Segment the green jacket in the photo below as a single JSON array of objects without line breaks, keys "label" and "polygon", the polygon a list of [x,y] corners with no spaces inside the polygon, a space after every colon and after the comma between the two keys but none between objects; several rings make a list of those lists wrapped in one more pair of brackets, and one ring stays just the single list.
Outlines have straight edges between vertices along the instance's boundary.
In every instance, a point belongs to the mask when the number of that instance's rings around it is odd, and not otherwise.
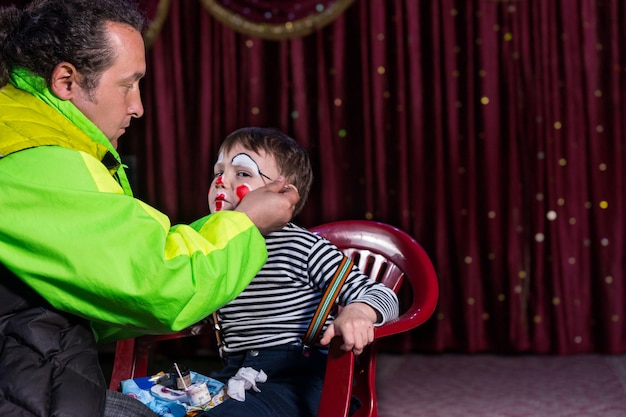
[{"label": "green jacket", "polygon": [[23,71],[14,71],[10,84],[0,89],[0,262],[57,309],[89,320],[99,341],[112,341],[142,332],[159,333],[177,331],[196,322],[236,297],[260,270],[267,257],[264,238],[245,214],[226,211],[202,218],[191,225],[172,225],[164,214],[133,197],[117,153],[103,134],[69,102],[60,100],[51,94],[42,80]]}]

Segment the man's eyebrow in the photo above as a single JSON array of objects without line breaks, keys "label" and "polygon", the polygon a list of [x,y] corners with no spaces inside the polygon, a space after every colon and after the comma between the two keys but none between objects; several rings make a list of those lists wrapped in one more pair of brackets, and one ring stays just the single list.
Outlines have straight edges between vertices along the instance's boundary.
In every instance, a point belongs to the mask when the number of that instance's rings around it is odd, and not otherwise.
[{"label": "man's eyebrow", "polygon": [[145,75],[145,73],[143,72],[136,72],[132,74],[125,78],[124,77],[124,81],[137,81],[142,79]]}]

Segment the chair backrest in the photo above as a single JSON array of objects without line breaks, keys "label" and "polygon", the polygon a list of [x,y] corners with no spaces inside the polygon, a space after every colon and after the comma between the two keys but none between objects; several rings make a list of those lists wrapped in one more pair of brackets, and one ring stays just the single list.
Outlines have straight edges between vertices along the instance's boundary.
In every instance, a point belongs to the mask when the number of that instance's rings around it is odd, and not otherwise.
[{"label": "chair backrest", "polygon": [[[410,286],[412,300],[409,306],[401,306],[401,315],[397,319],[375,329],[375,339],[408,331],[422,324],[432,316],[437,304],[439,291],[437,278],[430,259],[419,243],[406,233],[390,225],[372,221],[356,220],[329,223],[310,229],[315,233],[326,238],[354,260],[360,269],[373,278],[398,292],[403,282]],[[358,397],[361,406],[353,417],[378,416],[375,381],[376,361],[376,341],[356,358],[351,352],[344,352],[340,350],[341,340],[333,340],[329,354],[323,391],[318,417],[341,416],[348,416],[351,397]]]},{"label": "chair backrest", "polygon": [[[354,260],[362,271],[398,292],[403,282],[410,285],[412,300],[410,306],[401,306],[402,313],[398,319],[375,328],[375,338],[406,332],[424,323],[433,314],[438,298],[438,285],[436,275],[430,259],[420,245],[406,233],[392,226],[377,222],[360,220],[334,222],[315,227],[310,230],[326,238]],[[370,346],[357,358],[350,352],[340,350],[341,340],[335,337],[331,344],[318,417],[336,417],[348,415],[351,397],[357,397],[362,404],[354,416],[377,416],[377,407],[375,386],[376,342]],[[213,326],[207,319],[179,333],[164,335],[148,335],[117,342],[110,389],[116,390],[122,380],[147,375],[149,347],[159,341],[204,334],[214,334]]]}]

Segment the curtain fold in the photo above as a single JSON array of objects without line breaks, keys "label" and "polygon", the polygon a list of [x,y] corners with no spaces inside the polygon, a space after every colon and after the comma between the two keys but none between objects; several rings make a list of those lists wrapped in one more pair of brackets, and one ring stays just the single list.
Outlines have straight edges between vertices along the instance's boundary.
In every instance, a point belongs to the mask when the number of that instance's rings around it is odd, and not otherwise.
[{"label": "curtain fold", "polygon": [[383,342],[383,348],[396,351],[533,352],[539,353],[626,352],[624,266],[625,157],[626,45],[626,5],[619,0],[419,0],[357,0],[328,25],[305,36],[271,41],[240,32],[214,18],[199,1],[171,2],[166,20],[148,52],[148,72],[143,87],[146,111],[143,119],[134,124],[121,145],[126,154],[137,155],[138,194],[179,221],[188,221],[207,213],[206,196],[219,143],[231,131],[246,125],[276,126],[294,137],[310,151],[316,178],[307,206],[296,221],[306,227],[334,220],[364,218],[390,223],[408,232],[424,245],[438,271],[441,293],[436,315],[425,325],[408,334]]}]

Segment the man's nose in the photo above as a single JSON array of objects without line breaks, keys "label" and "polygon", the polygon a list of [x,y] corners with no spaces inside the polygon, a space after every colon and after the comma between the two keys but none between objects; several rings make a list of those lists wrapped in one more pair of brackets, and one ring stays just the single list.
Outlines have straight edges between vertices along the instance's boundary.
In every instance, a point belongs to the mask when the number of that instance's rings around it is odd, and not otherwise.
[{"label": "man's nose", "polygon": [[136,89],[136,93],[132,95],[131,100],[129,107],[129,113],[135,118],[139,118],[143,116],[144,110],[139,89]]}]

